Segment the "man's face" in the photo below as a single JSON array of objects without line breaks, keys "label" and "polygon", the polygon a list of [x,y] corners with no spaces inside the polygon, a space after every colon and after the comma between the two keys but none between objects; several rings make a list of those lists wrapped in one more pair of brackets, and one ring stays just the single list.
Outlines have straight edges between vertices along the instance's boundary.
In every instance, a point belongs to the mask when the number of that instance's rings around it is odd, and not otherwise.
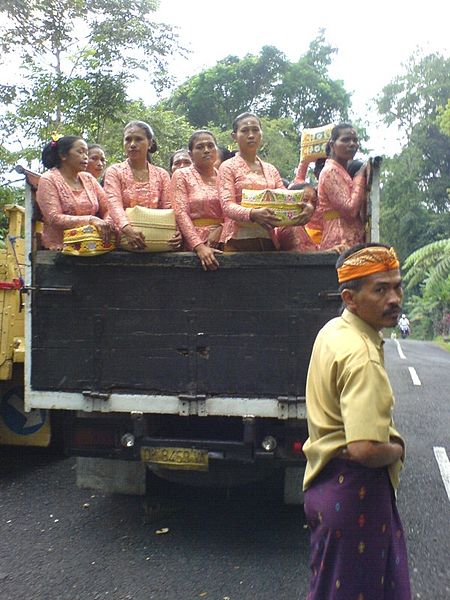
[{"label": "man's face", "polygon": [[344,301],[349,309],[375,329],[380,330],[384,327],[392,327],[396,326],[401,311],[401,304],[403,296],[402,281],[399,269],[395,269],[370,275],[365,278],[360,290],[345,290],[342,292]]}]

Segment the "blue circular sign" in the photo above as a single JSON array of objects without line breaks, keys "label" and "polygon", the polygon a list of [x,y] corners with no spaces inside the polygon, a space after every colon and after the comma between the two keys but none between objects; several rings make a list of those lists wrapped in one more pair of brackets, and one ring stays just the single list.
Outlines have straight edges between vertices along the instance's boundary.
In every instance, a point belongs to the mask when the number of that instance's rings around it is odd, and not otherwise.
[{"label": "blue circular sign", "polygon": [[2,397],[0,404],[0,414],[6,426],[14,433],[18,435],[30,435],[40,430],[45,425],[47,414],[47,410],[43,409],[33,409],[29,412],[25,412],[24,407],[24,390],[22,386],[17,386],[8,390],[6,394]]}]

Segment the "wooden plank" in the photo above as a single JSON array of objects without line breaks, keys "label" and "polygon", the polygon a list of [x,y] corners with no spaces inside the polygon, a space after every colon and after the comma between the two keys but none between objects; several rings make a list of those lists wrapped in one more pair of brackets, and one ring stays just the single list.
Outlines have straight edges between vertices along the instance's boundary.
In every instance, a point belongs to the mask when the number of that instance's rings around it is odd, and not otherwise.
[{"label": "wooden plank", "polygon": [[324,254],[258,253],[220,256],[221,268],[213,273],[204,273],[193,254],[136,255],[120,252],[89,258],[66,257],[54,252],[36,252],[34,265],[33,324],[32,355],[32,387],[38,390],[82,391],[89,388],[97,391],[132,390],[151,392],[258,396],[303,395],[310,352],[317,330],[337,312],[337,305],[320,296],[320,292],[336,290],[335,255]]}]

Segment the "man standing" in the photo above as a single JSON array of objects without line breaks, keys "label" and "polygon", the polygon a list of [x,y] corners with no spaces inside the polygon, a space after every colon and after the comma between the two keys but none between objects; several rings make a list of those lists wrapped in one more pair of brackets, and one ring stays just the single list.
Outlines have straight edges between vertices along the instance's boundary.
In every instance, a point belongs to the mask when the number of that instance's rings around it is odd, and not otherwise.
[{"label": "man standing", "polygon": [[360,244],[343,253],[336,263],[341,295],[345,308],[342,314],[325,325],[316,338],[309,367],[306,390],[309,437],[304,446],[307,463],[304,481],[306,515],[311,532],[311,578],[308,600],[410,600],[411,596],[404,531],[396,508],[395,494],[404,457],[404,441],[394,427],[392,417],[394,397],[384,366],[383,341],[380,331],[383,327],[394,327],[401,312],[402,284],[398,260],[393,248],[377,244]]}]

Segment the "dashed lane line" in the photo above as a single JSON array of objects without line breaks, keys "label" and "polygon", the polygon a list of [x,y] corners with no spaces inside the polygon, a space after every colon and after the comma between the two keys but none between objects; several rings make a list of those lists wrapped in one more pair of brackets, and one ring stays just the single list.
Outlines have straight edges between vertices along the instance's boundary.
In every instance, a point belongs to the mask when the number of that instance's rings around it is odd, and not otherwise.
[{"label": "dashed lane line", "polygon": [[450,462],[444,447],[434,447],[433,449],[435,457],[437,461],[441,475],[449,500],[450,500]]},{"label": "dashed lane line", "polygon": [[399,355],[401,359],[406,359],[406,356],[404,354],[400,344],[398,340],[395,340],[395,342],[397,346],[397,350]]},{"label": "dashed lane line", "polygon": [[421,386],[421,382],[414,367],[408,367],[412,381],[415,386]]}]

